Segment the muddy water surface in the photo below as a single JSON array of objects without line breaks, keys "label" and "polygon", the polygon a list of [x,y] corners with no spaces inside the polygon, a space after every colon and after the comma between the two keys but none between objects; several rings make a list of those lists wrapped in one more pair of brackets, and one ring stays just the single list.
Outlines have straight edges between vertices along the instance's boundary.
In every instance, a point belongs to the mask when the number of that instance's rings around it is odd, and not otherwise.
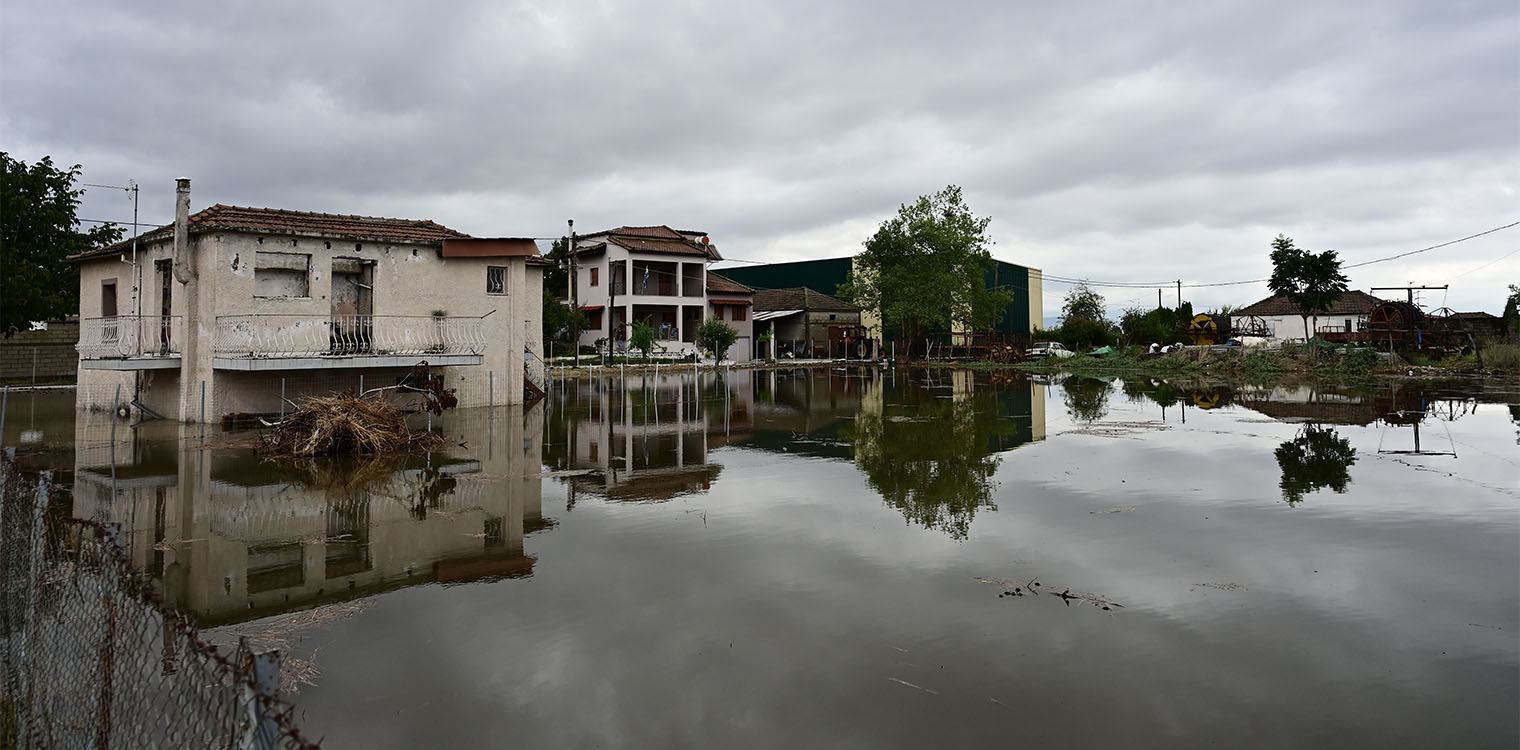
[{"label": "muddy water surface", "polygon": [[449,413],[441,422],[450,450],[396,461],[267,463],[246,446],[201,450],[195,435],[118,434],[114,473],[101,416],[79,417],[74,512],[122,522],[139,563],[215,635],[264,634],[281,642],[301,672],[295,697],[306,730],[329,747],[1075,747],[1516,747],[1520,721],[1520,448],[1514,395],[1435,386],[1265,389],[1076,379],[1048,384],[988,373],[834,371],[570,381],[533,409]]}]

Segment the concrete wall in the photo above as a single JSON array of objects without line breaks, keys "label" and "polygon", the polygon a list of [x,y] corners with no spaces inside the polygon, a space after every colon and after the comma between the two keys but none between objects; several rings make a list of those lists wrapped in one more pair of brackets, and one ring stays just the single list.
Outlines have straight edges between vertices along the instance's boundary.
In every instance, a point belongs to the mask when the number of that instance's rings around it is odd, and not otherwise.
[{"label": "concrete wall", "polygon": [[8,338],[0,338],[0,384],[64,383],[76,381],[78,356],[74,345],[78,342],[79,326],[78,321],[49,321],[47,331],[21,331]]}]

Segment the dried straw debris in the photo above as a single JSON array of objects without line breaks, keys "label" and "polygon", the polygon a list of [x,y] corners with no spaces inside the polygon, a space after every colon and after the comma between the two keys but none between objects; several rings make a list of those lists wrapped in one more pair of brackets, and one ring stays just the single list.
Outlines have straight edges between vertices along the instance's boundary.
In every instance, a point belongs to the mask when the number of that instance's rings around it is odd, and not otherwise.
[{"label": "dried straw debris", "polygon": [[351,390],[332,395],[306,398],[295,404],[296,409],[279,422],[267,423],[273,428],[262,436],[262,449],[267,454],[302,457],[337,455],[370,455],[402,451],[434,449],[443,443],[441,436],[428,431],[414,431],[409,428],[401,411],[382,397],[385,392],[418,393],[424,398],[424,409],[436,414],[458,405],[454,391],[443,387],[443,376],[429,374],[427,363],[423,362],[395,385],[373,389],[357,394]]}]

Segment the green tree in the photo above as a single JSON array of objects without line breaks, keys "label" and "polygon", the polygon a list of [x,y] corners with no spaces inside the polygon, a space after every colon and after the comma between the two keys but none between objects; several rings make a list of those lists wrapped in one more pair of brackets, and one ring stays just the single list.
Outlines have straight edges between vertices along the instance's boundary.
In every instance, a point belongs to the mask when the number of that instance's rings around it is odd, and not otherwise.
[{"label": "green tree", "polygon": [[1511,333],[1520,333],[1520,287],[1512,284],[1508,288],[1510,293],[1503,311],[1502,319],[1506,330]]},{"label": "green tree", "polygon": [[552,264],[543,268],[543,288],[557,298],[568,298],[568,269],[565,264],[568,246],[567,237],[554,240],[549,253],[543,257]]},{"label": "green tree", "polygon": [[1291,507],[1302,501],[1305,495],[1326,486],[1337,493],[1344,493],[1350,481],[1349,467],[1356,462],[1355,451],[1346,438],[1340,438],[1334,429],[1306,424],[1296,437],[1279,445],[1274,452],[1281,471],[1280,488],[1284,498]]},{"label": "green tree", "polygon": [[1113,325],[1105,318],[1105,301],[1101,294],[1080,283],[1066,294],[1061,322],[1060,340],[1070,348],[1080,352],[1091,346],[1107,345],[1113,342]]},{"label": "green tree", "polygon": [[30,166],[0,151],[0,271],[0,329],[8,336],[29,326],[29,321],[61,317],[79,312],[79,285],[77,268],[65,260],[67,256],[115,242],[122,238],[122,228],[109,224],[80,232],[76,212],[84,189],[74,187],[82,168],[77,164],[65,170],[56,168],[47,156]]},{"label": "green tree", "polygon": [[951,185],[932,195],[920,196],[914,203],[900,206],[897,215],[883,222],[874,234],[863,243],[864,251],[857,256],[849,280],[838,289],[840,297],[864,309],[880,311],[885,330],[894,330],[911,348],[928,330],[955,328],[969,330],[988,328],[996,324],[1013,298],[1010,292],[988,288],[984,273],[995,264],[987,248],[993,243],[987,232],[991,217],[977,218],[964,203],[961,188]]},{"label": "green tree", "polygon": [[572,340],[572,334],[588,326],[588,322],[583,311],[573,310],[566,304],[559,301],[550,289],[543,289],[543,310],[542,319],[543,341],[548,342],[553,341],[567,343]]},{"label": "green tree", "polygon": [[628,339],[628,347],[642,352],[644,360],[648,360],[656,342],[656,333],[648,318],[634,322],[631,327],[631,333]]},{"label": "green tree", "polygon": [[697,333],[697,344],[703,349],[711,353],[716,363],[720,363],[728,350],[737,339],[738,335],[736,330],[717,318],[709,318],[702,323]]},{"label": "green tree", "polygon": [[1311,324],[1311,316],[1317,322],[1317,314],[1327,312],[1347,289],[1347,277],[1340,273],[1340,262],[1334,250],[1328,250],[1317,254],[1296,248],[1292,239],[1280,234],[1273,240],[1271,256],[1273,271],[1268,283],[1272,292],[1287,299],[1298,308],[1305,325],[1306,339],[1313,337],[1316,325]]}]

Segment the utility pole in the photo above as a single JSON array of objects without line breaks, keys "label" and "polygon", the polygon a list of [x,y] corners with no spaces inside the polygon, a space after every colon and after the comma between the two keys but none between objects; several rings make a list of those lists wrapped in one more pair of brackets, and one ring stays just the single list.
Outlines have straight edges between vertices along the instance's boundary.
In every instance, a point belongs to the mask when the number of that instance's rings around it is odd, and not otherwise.
[{"label": "utility pole", "polygon": [[1157,294],[1158,292],[1158,309],[1161,309],[1163,306],[1162,294],[1163,290],[1158,287]]},{"label": "utility pole", "polygon": [[1177,306],[1180,311],[1182,301],[1181,296],[1181,281],[1177,279],[1176,283],[1177,299]]},{"label": "utility pole", "polygon": [[574,366],[579,367],[579,344],[580,328],[578,323],[580,310],[577,299],[577,283],[575,263],[575,237],[573,219],[567,219],[568,233],[567,256],[569,267],[569,292],[572,316],[572,341]]}]

